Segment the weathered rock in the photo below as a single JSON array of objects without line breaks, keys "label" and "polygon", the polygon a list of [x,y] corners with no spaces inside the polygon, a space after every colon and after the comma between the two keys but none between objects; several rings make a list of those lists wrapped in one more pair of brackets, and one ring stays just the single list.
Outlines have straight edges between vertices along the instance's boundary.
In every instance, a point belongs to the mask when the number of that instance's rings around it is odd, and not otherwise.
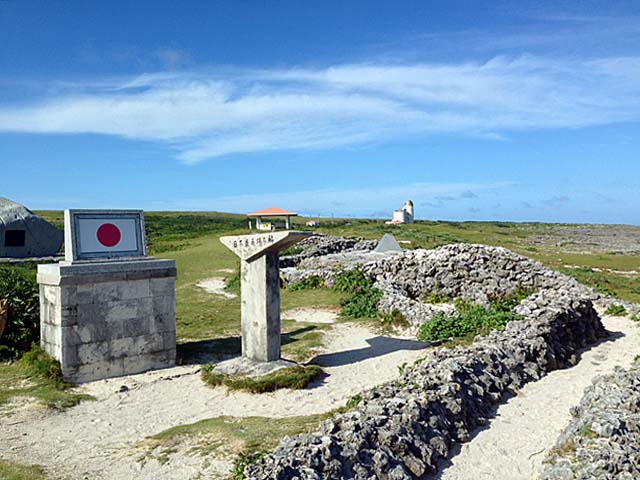
[{"label": "weathered rock", "polygon": [[377,242],[365,240],[358,238],[354,239],[320,234],[316,234],[298,243],[297,247],[303,248],[301,252],[293,255],[283,256],[280,259],[280,267],[285,268],[297,266],[303,260],[327,255],[336,253],[358,251],[369,251],[374,249]]},{"label": "weathered rock", "polygon": [[610,375],[596,377],[591,386],[587,388],[579,406],[572,410],[573,420],[559,437],[556,446],[547,457],[542,476],[543,480],[582,480],[595,479],[612,480],[616,479],[629,480],[640,478],[640,359],[628,371],[618,368]]},{"label": "weathered rock", "polygon": [[469,440],[472,431],[490,420],[498,403],[528,382],[537,380],[550,371],[576,364],[580,349],[607,335],[589,298],[581,297],[581,288],[566,289],[546,289],[529,297],[518,310],[525,315],[524,319],[510,322],[504,331],[492,333],[467,347],[434,350],[421,362],[407,368],[397,381],[387,383],[363,393],[361,403],[354,409],[324,422],[317,432],[284,439],[274,451],[245,469],[245,477],[251,479],[308,480],[325,478],[338,479],[409,479],[422,478],[437,471],[438,460],[446,457],[454,444]]},{"label": "weathered rock", "polygon": [[[383,291],[384,295],[378,304],[378,310],[384,313],[399,311],[412,326],[410,330],[415,330],[423,323],[430,320],[436,312],[453,313],[453,306],[423,303],[419,300],[430,294],[457,299],[462,299],[486,305],[497,296],[509,294],[518,289],[575,289],[581,297],[593,300],[605,300],[598,292],[580,284],[574,279],[546,267],[539,262],[517,254],[505,248],[471,244],[453,244],[430,250],[417,249],[400,253],[392,252],[380,254],[374,252],[352,251],[307,258],[301,261],[295,269],[285,269],[283,273],[288,282],[296,282],[306,277],[314,275],[322,277],[328,286],[332,285],[334,276],[344,270],[360,268],[376,282],[375,286]],[[631,312],[633,307],[623,302],[615,301],[626,305]]]}]

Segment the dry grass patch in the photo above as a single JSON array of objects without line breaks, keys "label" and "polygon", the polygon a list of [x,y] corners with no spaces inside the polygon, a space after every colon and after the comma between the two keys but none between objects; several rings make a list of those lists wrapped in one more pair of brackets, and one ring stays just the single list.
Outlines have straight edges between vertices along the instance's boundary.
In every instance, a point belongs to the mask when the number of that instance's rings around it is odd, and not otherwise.
[{"label": "dry grass patch", "polygon": [[252,393],[265,393],[285,388],[294,389],[303,389],[321,373],[322,369],[318,365],[296,366],[282,369],[260,377],[234,376],[213,372],[214,364],[208,364],[202,368],[202,378],[208,385],[213,386],[225,385],[229,390],[240,390]]},{"label": "dry grass patch", "polygon": [[256,416],[243,418],[227,416],[222,416],[204,420],[191,424],[176,426],[147,438],[138,446],[146,451],[140,460],[151,458],[163,463],[169,462],[172,454],[185,451],[190,454],[215,457],[222,460],[227,460],[231,463],[251,453],[267,451],[276,447],[283,437],[314,431],[322,421],[331,416],[333,413],[315,415],[279,418],[260,417]]},{"label": "dry grass patch", "polygon": [[0,479],[7,480],[45,480],[46,478],[44,471],[40,466],[19,464],[3,460],[0,460]]}]

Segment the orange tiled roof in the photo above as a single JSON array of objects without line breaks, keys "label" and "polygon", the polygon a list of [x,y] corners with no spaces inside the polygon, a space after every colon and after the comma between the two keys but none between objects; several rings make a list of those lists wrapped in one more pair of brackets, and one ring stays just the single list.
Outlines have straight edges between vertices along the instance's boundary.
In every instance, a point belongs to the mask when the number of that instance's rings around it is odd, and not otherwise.
[{"label": "orange tiled roof", "polygon": [[297,216],[297,214],[293,212],[276,207],[272,207],[250,213],[247,214],[247,216]]}]

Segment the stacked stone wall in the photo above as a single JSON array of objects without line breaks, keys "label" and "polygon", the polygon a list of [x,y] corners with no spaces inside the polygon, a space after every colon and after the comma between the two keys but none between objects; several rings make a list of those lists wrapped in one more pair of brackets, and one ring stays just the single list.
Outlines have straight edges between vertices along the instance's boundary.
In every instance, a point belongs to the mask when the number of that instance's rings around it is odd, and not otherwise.
[{"label": "stacked stone wall", "polygon": [[347,238],[336,236],[317,234],[298,243],[295,247],[302,250],[301,252],[293,255],[283,256],[280,259],[280,268],[287,268],[296,266],[306,259],[319,257],[337,253],[360,251],[372,251],[378,243],[375,241],[364,240],[360,238]]},{"label": "stacked stone wall", "polygon": [[318,431],[311,434],[287,438],[271,453],[245,469],[245,477],[251,479],[307,480],[334,479],[409,479],[426,478],[437,471],[439,462],[446,458],[454,444],[468,441],[474,430],[490,421],[498,404],[525,384],[540,378],[550,371],[574,365],[579,360],[579,350],[605,337],[606,333],[590,300],[580,296],[581,289],[545,289],[526,299],[517,309],[526,318],[509,323],[504,331],[492,333],[467,347],[436,350],[423,361],[407,369],[397,381],[384,384],[362,394],[362,401],[355,409],[324,422]]},{"label": "stacked stone wall", "polygon": [[543,480],[588,480],[592,479],[613,480],[636,480],[640,478],[640,360],[636,360],[632,368],[626,371],[618,367],[612,374],[595,378],[591,386],[586,389],[580,405],[572,410],[572,421],[559,437],[556,446],[547,457],[542,476]]}]

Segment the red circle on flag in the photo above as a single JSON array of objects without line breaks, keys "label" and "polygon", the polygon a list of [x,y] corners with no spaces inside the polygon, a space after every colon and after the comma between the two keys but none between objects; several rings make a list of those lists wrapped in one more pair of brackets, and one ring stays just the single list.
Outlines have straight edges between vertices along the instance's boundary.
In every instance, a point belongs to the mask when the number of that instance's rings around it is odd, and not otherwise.
[{"label": "red circle on flag", "polygon": [[105,223],[100,226],[97,231],[96,235],[99,242],[103,245],[107,247],[112,247],[116,245],[120,242],[121,238],[121,233],[119,229],[116,225],[109,223]]}]

